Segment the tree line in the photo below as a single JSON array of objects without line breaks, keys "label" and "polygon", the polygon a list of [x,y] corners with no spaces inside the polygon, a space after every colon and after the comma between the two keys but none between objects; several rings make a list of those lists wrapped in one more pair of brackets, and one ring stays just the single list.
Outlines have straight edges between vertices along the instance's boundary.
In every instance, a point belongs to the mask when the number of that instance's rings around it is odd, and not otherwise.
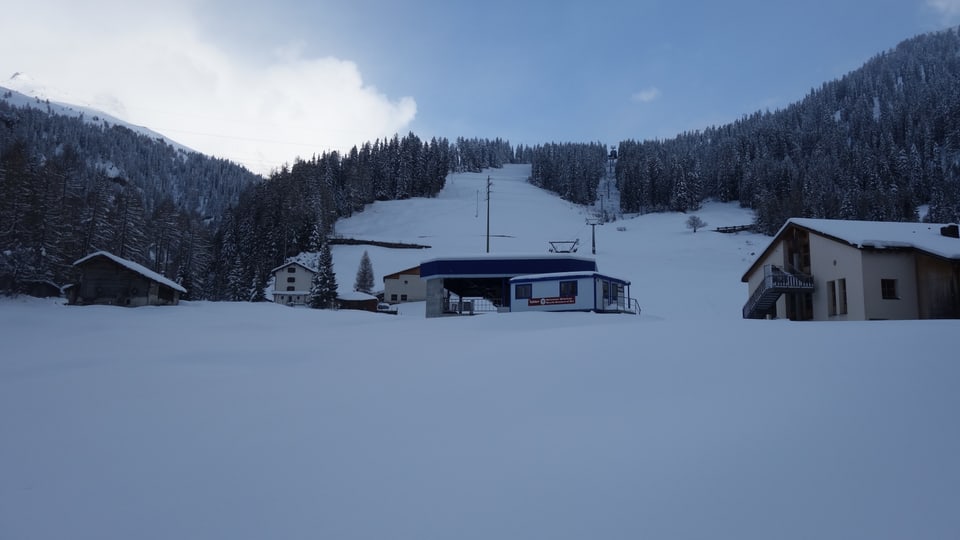
[{"label": "tree line", "polygon": [[[915,37],[871,59],[862,68],[811,91],[803,100],[776,112],[757,112],[729,124],[683,134],[668,140],[620,141],[615,171],[622,213],[638,213],[698,210],[704,200],[735,201],[754,210],[757,230],[772,235],[789,217],[802,217],[891,221],[917,221],[922,207],[929,222],[955,222],[960,220],[960,39],[957,28]],[[531,149],[531,182],[578,204],[593,204],[599,178],[603,176],[604,147],[598,144],[547,144]]]},{"label": "tree line", "polygon": [[452,144],[445,139],[422,140],[414,134],[368,142],[342,155],[333,151],[282,167],[264,179],[235,164],[175,147],[163,141],[93,117],[64,115],[45,101],[18,108],[0,99],[0,292],[24,291],[37,281],[63,285],[76,279],[72,262],[94,251],[105,250],[139,263],[186,286],[190,299],[261,299],[268,271],[287,257],[306,250],[319,251],[334,231],[337,219],[351,215],[372,202],[434,196],[442,188],[448,172],[477,171],[515,161],[516,152],[507,141],[460,137]]},{"label": "tree line", "polygon": [[33,283],[46,282],[61,285],[73,280],[72,262],[96,250],[107,250],[172,278],[188,283],[202,278],[210,263],[212,232],[220,215],[245,187],[260,179],[234,163],[178,149],[165,142],[95,118],[72,117],[52,112],[47,103],[39,102],[30,107],[14,107],[0,99],[0,291],[23,291]]},{"label": "tree line", "polygon": [[758,112],[728,125],[685,134],[666,141],[620,142],[616,172],[624,212],[687,211],[696,209],[705,198],[737,202],[756,211],[757,229],[771,235],[790,217],[803,217],[895,221],[917,221],[917,208],[928,204],[927,221],[947,222],[960,220],[960,39],[957,28],[942,32],[919,36],[877,56],[856,71],[811,91],[803,100],[777,112]]},{"label": "tree line", "polygon": [[[364,210],[365,206],[376,201],[401,200],[413,197],[433,197],[444,187],[447,173],[462,171],[479,171],[485,168],[498,168],[516,159],[508,141],[458,138],[454,144],[444,138],[423,140],[412,132],[403,137],[395,136],[354,147],[348,153],[326,152],[306,160],[298,160],[271,175],[265,182],[252,186],[241,193],[238,204],[227,210],[214,241],[214,261],[204,295],[210,299],[263,301],[272,270],[288,258],[304,252],[321,253],[329,249],[329,239],[336,234],[336,221]],[[324,275],[330,275],[330,268],[320,268]],[[319,305],[330,305],[326,297]]]}]

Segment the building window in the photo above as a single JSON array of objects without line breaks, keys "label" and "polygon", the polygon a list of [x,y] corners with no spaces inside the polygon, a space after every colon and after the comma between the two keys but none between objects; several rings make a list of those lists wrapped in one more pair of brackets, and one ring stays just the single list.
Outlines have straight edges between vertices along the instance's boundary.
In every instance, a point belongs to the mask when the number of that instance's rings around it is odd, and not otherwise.
[{"label": "building window", "polygon": [[293,286],[287,286],[286,289],[288,291],[294,291],[295,289],[295,287]]},{"label": "building window", "polygon": [[391,294],[391,302],[396,302],[397,300],[397,294]]},{"label": "building window", "polygon": [[897,288],[897,279],[881,279],[881,290],[883,299],[899,299]]},{"label": "building window", "polygon": [[400,302],[406,302],[408,298],[407,294],[401,294],[400,300],[402,301]]},{"label": "building window", "polygon": [[836,281],[827,281],[828,316],[833,316],[837,315],[837,306],[836,285]]},{"label": "building window", "polygon": [[290,273],[294,273],[296,272],[296,268],[292,266],[291,266],[287,268],[287,272]]},{"label": "building window", "polygon": [[287,283],[294,283],[296,280],[297,279],[293,276],[289,276],[291,277],[287,277]]},{"label": "building window", "polygon": [[577,289],[578,281],[560,281],[560,297],[577,297]]},{"label": "building window", "polygon": [[515,287],[515,297],[518,299],[527,299],[532,298],[532,284],[516,284]]},{"label": "building window", "polygon": [[838,279],[837,282],[837,308],[838,314],[844,315],[848,313],[847,302],[847,295],[846,288],[845,279]]}]

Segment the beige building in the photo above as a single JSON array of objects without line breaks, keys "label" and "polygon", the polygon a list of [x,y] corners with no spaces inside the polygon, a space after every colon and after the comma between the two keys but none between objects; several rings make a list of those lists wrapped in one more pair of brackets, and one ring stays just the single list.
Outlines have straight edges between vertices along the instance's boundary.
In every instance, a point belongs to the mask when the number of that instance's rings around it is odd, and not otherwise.
[{"label": "beige building", "polygon": [[306,305],[315,271],[297,262],[290,262],[275,268],[270,272],[274,275],[273,302],[293,306]]},{"label": "beige building", "polygon": [[788,318],[792,320],[862,320],[960,318],[960,236],[957,225],[941,225],[920,223],[874,222],[792,218],[780,230],[743,276],[741,281],[748,283],[749,297],[743,308],[743,318]]},{"label": "beige building", "polygon": [[393,304],[407,302],[424,301],[426,298],[426,282],[420,278],[420,266],[415,266],[390,275],[384,276],[384,292],[383,301]]}]

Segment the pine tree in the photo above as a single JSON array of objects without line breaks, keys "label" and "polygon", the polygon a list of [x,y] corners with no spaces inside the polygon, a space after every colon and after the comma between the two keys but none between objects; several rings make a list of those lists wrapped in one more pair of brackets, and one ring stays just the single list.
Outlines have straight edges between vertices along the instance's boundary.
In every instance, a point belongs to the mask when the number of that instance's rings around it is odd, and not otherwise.
[{"label": "pine tree", "polygon": [[337,292],[337,287],[331,251],[328,243],[324,243],[320,250],[317,271],[313,278],[309,295],[308,300],[310,307],[318,309],[328,309],[333,308],[336,300]]},{"label": "pine tree", "polygon": [[370,259],[367,252],[364,251],[357,271],[354,289],[357,291],[364,292],[371,295],[374,285],[374,273]]}]

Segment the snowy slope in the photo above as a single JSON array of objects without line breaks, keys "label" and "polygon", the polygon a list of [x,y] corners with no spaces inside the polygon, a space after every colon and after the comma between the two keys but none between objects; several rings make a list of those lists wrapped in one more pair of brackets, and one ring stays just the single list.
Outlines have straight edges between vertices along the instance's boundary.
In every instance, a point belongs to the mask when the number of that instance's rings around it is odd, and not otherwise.
[{"label": "snowy slope", "polygon": [[[687,231],[682,214],[640,216],[597,228],[597,260],[602,271],[632,280],[643,316],[525,313],[426,320],[417,305],[405,305],[399,316],[286,308],[269,304],[188,303],[176,308],[71,307],[19,298],[0,303],[0,538],[445,539],[721,538],[740,539],[946,539],[960,536],[960,393],[960,370],[955,343],[960,321],[806,323],[740,320],[746,290],[739,277],[765,243],[765,237]],[[378,278],[429,257],[485,251],[485,206],[477,214],[476,191],[486,185],[487,174],[454,176],[437,199],[379,203],[337,226],[341,235],[431,244],[430,251],[404,251],[367,247]],[[522,183],[523,167],[508,167],[492,176],[491,225],[493,252],[545,252],[548,240],[579,238],[589,254],[589,231],[582,210]],[[334,255],[339,284],[350,288],[364,246],[337,246]],[[713,204],[699,214],[712,226],[745,224],[750,216],[734,206]]]},{"label": "snowy slope", "polygon": [[[434,257],[479,254],[486,252],[486,187],[488,176],[492,184],[490,200],[490,253],[547,253],[551,241],[580,241],[578,255],[592,256],[591,227],[586,224],[590,209],[566,202],[526,182],[530,165],[508,165],[499,170],[451,175],[444,190],[436,198],[376,203],[363,212],[338,223],[336,232],[344,237],[413,243],[432,246],[430,250],[393,250],[368,246],[336,246],[333,252],[340,290],[351,289],[363,250],[368,251],[376,274],[376,283],[382,285],[382,277]],[[746,299],[746,287],[739,279],[768,239],[754,234],[723,235],[703,230],[695,234],[685,228],[686,214],[670,213],[642,216],[596,227],[596,259],[601,272],[632,281],[632,295],[639,299],[645,317],[684,318],[737,318]],[[733,204],[708,203],[700,214],[711,227],[750,224],[752,213]]]}]

